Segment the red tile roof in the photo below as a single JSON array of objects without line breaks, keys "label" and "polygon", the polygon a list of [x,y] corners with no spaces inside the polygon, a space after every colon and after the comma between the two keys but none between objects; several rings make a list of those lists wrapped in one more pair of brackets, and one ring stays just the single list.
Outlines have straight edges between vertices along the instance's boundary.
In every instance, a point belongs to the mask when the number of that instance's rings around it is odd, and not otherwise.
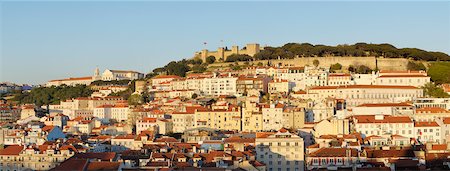
[{"label": "red tile roof", "polygon": [[120,162],[107,162],[103,161],[97,162],[99,161],[96,161],[89,163],[87,170],[89,171],[108,170],[118,170],[120,165]]},{"label": "red tile roof", "polygon": [[5,148],[0,150],[0,155],[19,155],[20,153],[24,148],[24,146],[12,145],[10,146],[9,146]]},{"label": "red tile roof", "polygon": [[358,107],[409,107],[413,105],[406,103],[366,103],[364,104],[358,105]]},{"label": "red tile roof", "polygon": [[410,117],[406,116],[390,116],[386,115],[382,120],[379,120],[375,119],[375,115],[360,115],[356,116],[352,116],[357,120],[358,123],[411,123],[413,122]]},{"label": "red tile roof", "polygon": [[438,123],[436,122],[415,122],[414,125],[416,127],[439,127]]},{"label": "red tile roof", "polygon": [[351,154],[351,157],[357,157],[358,153],[356,149],[350,148],[322,148],[318,150],[309,154],[309,157],[347,157],[349,150]]}]

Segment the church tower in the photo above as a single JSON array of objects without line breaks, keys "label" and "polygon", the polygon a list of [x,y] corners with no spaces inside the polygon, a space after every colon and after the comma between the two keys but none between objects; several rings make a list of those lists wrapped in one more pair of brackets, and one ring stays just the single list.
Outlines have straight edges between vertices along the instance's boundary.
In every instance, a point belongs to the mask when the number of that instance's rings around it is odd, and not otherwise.
[{"label": "church tower", "polygon": [[92,79],[94,80],[92,81],[101,80],[101,77],[99,73],[99,69],[97,66],[96,69],[94,71],[94,75]]}]

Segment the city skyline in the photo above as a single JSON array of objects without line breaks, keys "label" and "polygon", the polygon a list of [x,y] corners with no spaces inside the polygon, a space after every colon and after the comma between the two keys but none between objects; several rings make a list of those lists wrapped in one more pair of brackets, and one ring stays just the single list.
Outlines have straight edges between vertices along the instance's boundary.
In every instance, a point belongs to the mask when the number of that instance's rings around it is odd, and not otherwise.
[{"label": "city skyline", "polygon": [[[343,44],[353,44],[358,42],[375,43],[389,43],[399,48],[409,47],[432,51],[450,52],[450,2],[291,2],[276,3],[270,2],[121,2],[1,2],[1,46],[2,52],[0,82],[7,81],[19,83],[42,84],[49,80],[92,75],[96,66],[105,69],[134,70],[146,73],[171,61],[192,57],[194,52],[205,48],[213,50],[222,45],[227,46],[238,45],[242,48],[247,43],[258,43],[262,45],[277,46],[292,42],[332,45]],[[381,12],[366,13],[369,10]],[[357,13],[365,13],[362,15],[353,15]]]}]

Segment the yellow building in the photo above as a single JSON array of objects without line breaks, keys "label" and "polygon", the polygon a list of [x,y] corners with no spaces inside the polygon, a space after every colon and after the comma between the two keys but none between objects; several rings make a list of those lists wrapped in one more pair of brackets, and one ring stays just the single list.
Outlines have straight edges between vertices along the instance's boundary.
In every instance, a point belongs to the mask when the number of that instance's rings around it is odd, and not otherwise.
[{"label": "yellow building", "polygon": [[241,130],[241,118],[240,109],[236,106],[230,106],[226,109],[206,109],[208,108],[197,109],[195,113],[195,117],[196,127],[208,127],[213,129],[228,130]]}]

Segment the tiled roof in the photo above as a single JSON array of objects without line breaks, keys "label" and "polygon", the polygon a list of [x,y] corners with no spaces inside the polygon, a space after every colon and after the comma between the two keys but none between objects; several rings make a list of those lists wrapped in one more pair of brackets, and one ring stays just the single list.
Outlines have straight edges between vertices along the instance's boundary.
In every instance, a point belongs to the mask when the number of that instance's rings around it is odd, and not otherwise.
[{"label": "tiled roof", "polygon": [[389,116],[387,115],[383,117],[385,118],[378,120],[379,119],[375,119],[375,115],[357,115],[359,116],[354,116],[358,123],[411,123],[413,122],[410,117],[406,116]]},{"label": "tiled roof", "polygon": [[120,166],[120,162],[107,162],[103,161],[97,162],[99,161],[96,161],[89,163],[87,170],[90,171],[107,170],[118,170]]},{"label": "tiled roof", "polygon": [[416,127],[439,127],[438,123],[436,122],[415,122],[414,125]]},{"label": "tiled roof", "polygon": [[406,103],[366,103],[364,104],[358,105],[358,107],[409,107],[413,105]]},{"label": "tiled roof", "polygon": [[19,155],[20,153],[24,148],[24,146],[12,145],[10,146],[9,146],[3,149],[0,149],[0,155]]},{"label": "tiled roof", "polygon": [[318,150],[310,154],[309,153],[309,157],[346,157],[349,153],[351,156],[352,157],[357,157],[358,153],[356,149],[350,148],[322,148]]}]

